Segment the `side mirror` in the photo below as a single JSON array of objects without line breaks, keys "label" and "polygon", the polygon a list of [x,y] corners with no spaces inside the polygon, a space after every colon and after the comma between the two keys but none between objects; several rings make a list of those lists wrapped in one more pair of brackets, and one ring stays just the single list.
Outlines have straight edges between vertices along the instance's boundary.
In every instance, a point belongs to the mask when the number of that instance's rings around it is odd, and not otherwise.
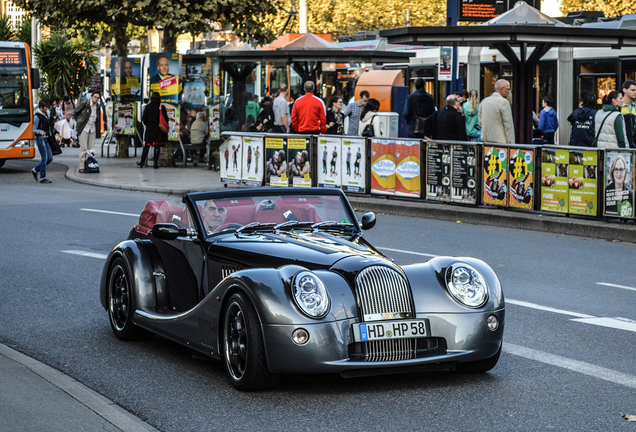
[{"label": "side mirror", "polygon": [[194,230],[183,228],[179,228],[176,224],[168,223],[156,223],[153,227],[151,232],[154,237],[159,239],[168,240],[173,240],[179,237],[197,236]]},{"label": "side mirror", "polygon": [[361,224],[363,230],[371,229],[375,226],[376,220],[375,214],[372,212],[368,212],[362,216]]}]

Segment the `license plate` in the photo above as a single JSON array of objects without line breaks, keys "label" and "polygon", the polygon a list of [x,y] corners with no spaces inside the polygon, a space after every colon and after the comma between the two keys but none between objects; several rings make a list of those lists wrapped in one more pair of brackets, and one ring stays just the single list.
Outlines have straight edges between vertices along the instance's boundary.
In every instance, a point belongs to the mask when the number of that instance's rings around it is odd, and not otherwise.
[{"label": "license plate", "polygon": [[355,342],[361,342],[396,339],[411,338],[419,338],[428,336],[428,323],[426,319],[419,319],[417,320],[398,320],[378,322],[361,323],[353,325],[354,335]]}]

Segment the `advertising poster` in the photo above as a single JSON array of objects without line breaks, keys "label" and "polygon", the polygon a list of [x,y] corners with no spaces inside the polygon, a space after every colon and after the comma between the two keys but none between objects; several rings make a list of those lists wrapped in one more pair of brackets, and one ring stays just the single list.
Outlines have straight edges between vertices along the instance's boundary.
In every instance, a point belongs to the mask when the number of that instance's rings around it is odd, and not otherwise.
[{"label": "advertising poster", "polygon": [[338,137],[325,137],[321,136],[318,140],[318,147],[317,154],[319,159],[318,164],[318,187],[327,187],[340,188],[342,184],[342,176],[341,163],[339,157],[343,150],[342,143],[342,138]]},{"label": "advertising poster", "polygon": [[115,134],[120,135],[135,135],[136,116],[136,112],[135,105],[125,104],[115,104],[115,118],[114,122]]},{"label": "advertising poster", "polygon": [[395,144],[396,153],[395,157],[396,163],[396,190],[395,194],[399,196],[416,197],[421,198],[421,186],[420,141],[413,141],[397,140]]},{"label": "advertising poster", "polygon": [[605,192],[604,215],[625,218],[634,218],[634,153],[630,152],[605,151]]},{"label": "advertising poster", "polygon": [[162,102],[177,104],[179,101],[179,95],[181,91],[180,84],[180,76],[182,65],[181,66],[182,59],[180,54],[176,53],[151,53],[149,56],[149,71],[148,69],[150,87],[148,98],[154,92],[159,92]]},{"label": "advertising poster", "polygon": [[183,90],[183,104],[185,108],[194,108],[204,106],[206,102],[205,87],[205,81],[195,81],[193,82],[185,82]]},{"label": "advertising poster", "polygon": [[391,140],[375,139],[374,137],[371,144],[371,192],[374,193],[389,195],[394,195],[396,187],[396,178],[395,145],[395,141]]},{"label": "advertising poster", "polygon": [[179,141],[179,132],[176,125],[179,125],[180,119],[180,111],[177,105],[173,105],[165,103],[163,105],[166,109],[168,117],[168,123],[169,127],[168,136],[168,140],[173,141]]},{"label": "advertising poster", "polygon": [[287,164],[287,138],[269,137],[265,137],[266,174],[266,186],[288,186]]},{"label": "advertising poster", "polygon": [[450,202],[451,198],[451,169],[452,165],[451,154],[451,145],[433,142],[427,142],[426,163],[426,199],[438,201]]},{"label": "advertising poster", "polygon": [[510,148],[509,174],[511,183],[509,198],[509,206],[521,209],[530,210],[534,210],[534,179],[533,175],[534,169],[534,149],[522,149]]},{"label": "advertising poster", "polygon": [[242,183],[247,186],[261,186],[263,183],[264,173],[264,166],[263,162],[264,158],[264,145],[262,137],[243,137],[242,152]]},{"label": "advertising poster", "polygon": [[473,204],[477,203],[476,185],[477,183],[476,153],[477,147],[474,145],[459,144],[453,145],[452,152],[451,201],[456,203]]},{"label": "advertising poster", "polygon": [[141,72],[141,58],[123,58],[123,76],[118,81],[120,92],[120,100],[124,103],[141,102],[142,98],[141,91],[141,84],[140,80]]},{"label": "advertising poster", "polygon": [[106,125],[108,134],[112,134],[113,132],[114,109],[114,103],[112,102],[107,102],[106,105],[106,109],[107,121]]},{"label": "advertising poster", "polygon": [[452,81],[452,47],[440,47],[440,56],[438,66],[438,80],[443,81]]},{"label": "advertising poster", "polygon": [[230,136],[219,148],[221,162],[220,177],[221,182],[231,184],[241,184],[241,175],[240,152],[243,141],[240,136]]},{"label": "advertising poster", "polygon": [[568,190],[569,189],[568,178],[569,151],[547,148],[543,148],[541,151],[542,166],[541,164],[541,210],[554,212],[567,213],[569,205]]},{"label": "advertising poster", "polygon": [[569,156],[568,178],[569,194],[569,213],[593,216],[597,215],[598,190],[597,169],[598,163],[596,151],[583,151],[571,150]]},{"label": "advertising poster", "polygon": [[366,159],[366,138],[344,137],[342,143],[343,161],[344,165],[341,169],[342,173],[342,187],[345,192],[353,192],[366,193],[366,179],[365,163]]},{"label": "advertising poster", "polygon": [[310,137],[290,137],[287,139],[288,159],[288,174],[290,186],[307,187],[311,187],[312,185],[310,165],[310,156],[311,152],[310,145]]},{"label": "advertising poster", "polygon": [[507,206],[508,174],[508,149],[505,147],[497,147],[484,145],[483,149],[484,153],[483,184],[483,192],[482,203],[500,206]]},{"label": "advertising poster", "polygon": [[106,59],[106,69],[110,76],[110,95],[112,102],[119,102],[121,93],[120,88],[120,65],[119,58],[115,56],[107,56]]}]

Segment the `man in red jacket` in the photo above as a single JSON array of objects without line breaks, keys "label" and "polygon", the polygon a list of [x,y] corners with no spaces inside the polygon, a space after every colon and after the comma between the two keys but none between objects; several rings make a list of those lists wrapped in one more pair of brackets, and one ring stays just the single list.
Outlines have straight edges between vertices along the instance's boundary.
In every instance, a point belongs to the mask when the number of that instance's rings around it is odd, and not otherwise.
[{"label": "man in red jacket", "polygon": [[300,134],[310,134],[317,135],[326,133],[326,111],[324,102],[313,94],[316,85],[311,80],[304,83],[304,90],[305,94],[294,102],[291,118],[293,127],[296,132]]}]

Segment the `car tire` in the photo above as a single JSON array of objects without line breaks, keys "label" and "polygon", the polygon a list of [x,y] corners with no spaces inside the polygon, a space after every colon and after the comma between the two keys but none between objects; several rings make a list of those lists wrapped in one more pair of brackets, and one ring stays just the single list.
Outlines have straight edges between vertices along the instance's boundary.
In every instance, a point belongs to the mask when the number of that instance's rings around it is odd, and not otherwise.
[{"label": "car tire", "polygon": [[473,374],[484,373],[492,369],[497,363],[499,359],[501,352],[501,345],[499,349],[494,356],[485,359],[472,362],[460,363],[455,366],[455,372],[463,374]]},{"label": "car tire", "polygon": [[261,327],[255,308],[247,297],[243,294],[238,293],[231,296],[225,309],[223,324],[223,358],[227,374],[231,382],[238,390],[245,391],[263,390],[275,387],[280,382],[280,376],[272,373],[268,370]]},{"label": "car tire", "polygon": [[112,263],[109,270],[108,289],[108,306],[109,320],[114,334],[121,340],[140,340],[149,339],[154,335],[150,332],[140,328],[133,324],[132,319],[134,311],[132,292],[131,279],[125,262],[121,257],[117,257]]}]

